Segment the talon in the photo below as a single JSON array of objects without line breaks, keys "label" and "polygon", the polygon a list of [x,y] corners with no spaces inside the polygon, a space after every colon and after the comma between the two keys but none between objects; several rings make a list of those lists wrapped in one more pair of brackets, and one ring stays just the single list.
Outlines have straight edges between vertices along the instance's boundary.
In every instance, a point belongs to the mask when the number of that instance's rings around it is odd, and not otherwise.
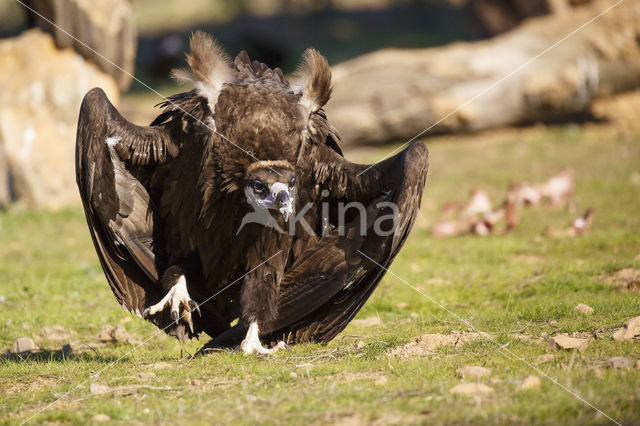
[{"label": "talon", "polygon": [[[177,325],[182,317],[189,326],[189,328],[194,334],[194,327],[191,314],[192,309],[196,309],[201,316],[198,304],[192,300],[187,290],[185,276],[180,276],[176,283],[162,299],[161,301],[145,309],[142,314],[144,318],[158,313],[170,307],[169,317]],[[183,314],[181,316],[181,306]]]},{"label": "talon", "polygon": [[190,330],[192,334],[194,333],[194,329],[191,312],[187,311],[185,311],[185,312],[183,315],[183,319],[188,323],[189,327]]},{"label": "talon", "polygon": [[190,308],[191,312],[196,311],[197,311],[200,317],[202,316],[201,313],[199,306],[199,304],[193,300],[189,300],[188,304]]}]

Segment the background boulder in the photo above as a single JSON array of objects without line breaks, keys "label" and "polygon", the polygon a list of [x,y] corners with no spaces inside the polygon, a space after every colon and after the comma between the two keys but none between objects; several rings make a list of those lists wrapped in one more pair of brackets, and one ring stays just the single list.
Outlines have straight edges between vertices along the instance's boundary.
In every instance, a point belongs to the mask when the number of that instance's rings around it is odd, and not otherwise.
[{"label": "background boulder", "polygon": [[57,208],[65,205],[79,203],[74,171],[75,137],[78,113],[83,96],[90,89],[96,86],[102,87],[113,102],[117,102],[119,96],[118,87],[114,79],[100,70],[71,49],[59,50],[50,35],[34,28],[17,37],[0,40],[0,143],[0,204],[9,197],[13,201],[19,201],[33,207]]}]

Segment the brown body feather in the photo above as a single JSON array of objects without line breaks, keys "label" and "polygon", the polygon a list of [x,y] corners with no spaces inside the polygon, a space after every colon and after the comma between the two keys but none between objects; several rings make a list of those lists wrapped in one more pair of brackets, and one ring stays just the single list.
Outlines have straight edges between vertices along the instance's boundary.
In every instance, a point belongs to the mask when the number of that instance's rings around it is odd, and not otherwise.
[{"label": "brown body feather", "polygon": [[[298,85],[289,84],[280,71],[253,61],[242,51],[231,64],[210,39],[198,34],[192,42],[191,71],[182,75],[197,81],[195,90],[172,96],[160,105],[165,109],[149,127],[134,126],[119,115],[99,88],[88,92],[81,108],[77,140],[77,178],[91,234],[108,281],[118,301],[129,311],[140,313],[163,297],[180,275],[185,275],[189,294],[200,306],[202,317],[194,316],[193,334],[181,323],[173,323],[165,312],[151,318],[154,323],[179,339],[205,332],[213,337],[210,346],[227,346],[242,339],[248,321],[258,320],[262,334],[272,341],[286,337],[290,343],[309,340],[329,341],[349,323],[376,287],[386,268],[397,254],[409,233],[419,206],[428,167],[428,150],[419,142],[412,143],[405,151],[372,167],[350,163],[341,156],[339,137],[321,109],[330,96],[330,73],[325,60],[313,50],[307,54]],[[314,232],[310,235],[299,224],[293,236],[253,222],[241,228],[242,217],[251,211],[242,190],[243,178],[258,163],[276,168],[286,163],[295,170],[298,211],[310,203],[303,216]],[[371,231],[373,220],[389,212],[376,207],[381,200],[396,203],[400,213],[395,234],[382,237]],[[337,211],[340,202],[358,201],[367,207],[366,234],[360,227],[359,213],[349,213],[344,235],[338,233]],[[322,223],[321,203],[329,205],[329,223]],[[237,326],[229,325],[240,317]]]}]

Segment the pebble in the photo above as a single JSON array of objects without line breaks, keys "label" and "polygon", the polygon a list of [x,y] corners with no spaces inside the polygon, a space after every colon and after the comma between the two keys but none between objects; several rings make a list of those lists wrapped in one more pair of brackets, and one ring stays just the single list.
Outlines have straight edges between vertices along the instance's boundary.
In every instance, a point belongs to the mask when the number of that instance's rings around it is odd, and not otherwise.
[{"label": "pebble", "polygon": [[612,357],[608,359],[606,361],[609,368],[616,369],[627,369],[631,368],[631,363],[629,359],[625,357],[621,357],[620,356],[616,357]]},{"label": "pebble", "polygon": [[470,378],[475,379],[485,377],[483,376],[488,376],[491,374],[491,370],[487,368],[479,366],[464,366],[456,370],[456,376],[463,379]]},{"label": "pebble", "polygon": [[517,386],[516,391],[535,390],[540,388],[541,386],[541,381],[539,377],[534,375],[528,375],[523,379],[521,383]]},{"label": "pebble", "polygon": [[574,309],[575,312],[585,315],[590,315],[594,313],[594,309],[586,304],[580,303]]},{"label": "pebble", "polygon": [[640,359],[638,361],[637,359],[634,365],[635,370],[636,369],[640,369]]},{"label": "pebble", "polygon": [[111,420],[110,416],[100,413],[102,414],[97,414],[92,417],[92,421],[97,422],[107,422]]},{"label": "pebble", "polygon": [[29,337],[21,337],[14,342],[10,351],[11,353],[16,354],[35,351],[38,349],[33,340]]},{"label": "pebble", "polygon": [[614,340],[619,341],[630,340],[637,336],[640,336],[640,316],[629,319],[624,327],[620,328],[614,332],[612,336]]},{"label": "pebble", "polygon": [[563,349],[567,350],[576,349],[581,352],[587,349],[589,343],[587,339],[579,338],[574,338],[567,335],[556,335],[550,339],[549,344],[549,349]]}]

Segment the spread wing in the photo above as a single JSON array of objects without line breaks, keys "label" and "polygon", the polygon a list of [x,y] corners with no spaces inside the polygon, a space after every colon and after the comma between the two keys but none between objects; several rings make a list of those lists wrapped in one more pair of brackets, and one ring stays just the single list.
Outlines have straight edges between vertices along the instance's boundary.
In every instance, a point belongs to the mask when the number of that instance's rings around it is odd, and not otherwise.
[{"label": "spread wing", "polygon": [[[348,162],[331,149],[321,145],[312,146],[308,158],[316,159],[315,166],[305,176],[330,192],[322,201],[328,204],[328,219],[322,220],[319,205],[307,216],[327,234],[317,242],[306,240],[306,249],[301,250],[281,284],[278,310],[279,316],[265,331],[270,334],[265,339],[274,341],[280,339],[290,342],[316,341],[327,342],[343,330],[364,304],[376,287],[407,238],[415,219],[420,204],[428,169],[428,151],[421,142],[414,142],[401,153],[371,167]],[[337,220],[340,202],[344,206],[352,202],[362,203],[364,209],[347,216],[346,223],[341,227]]]},{"label": "spread wing", "polygon": [[81,105],[76,142],[76,177],[90,232],[102,266],[111,288],[119,303],[130,312],[140,315],[147,306],[158,301],[163,296],[161,288],[157,286],[159,254],[163,249],[155,244],[154,233],[155,209],[147,188],[153,168],[166,160],[168,156],[175,156],[177,150],[163,128],[136,126],[124,119],[111,104],[102,89],[96,88],[88,92]]},{"label": "spread wing", "polygon": [[[375,289],[407,238],[415,219],[420,204],[428,169],[428,151],[422,143],[416,142],[399,154],[371,167],[348,162],[328,144],[311,144],[301,158],[314,160],[310,169],[303,168],[299,174],[301,187],[312,188],[317,184],[316,190],[299,192],[309,197],[300,201],[299,206],[311,201],[313,206],[304,217],[315,229],[311,235],[303,230],[297,230],[289,268],[280,285],[278,301],[278,316],[272,323],[264,325],[261,331],[264,341],[274,343],[281,339],[291,344],[309,341],[328,342],[343,330],[364,304]],[[247,328],[239,324],[212,339],[203,349],[228,346],[244,337]],[[364,209],[347,215],[343,227],[339,222],[337,209],[352,202],[359,202]],[[327,203],[329,213],[326,221],[322,217],[322,202]],[[397,215],[388,207],[388,202],[397,207]],[[328,196],[322,197],[322,188],[330,191]]]}]

